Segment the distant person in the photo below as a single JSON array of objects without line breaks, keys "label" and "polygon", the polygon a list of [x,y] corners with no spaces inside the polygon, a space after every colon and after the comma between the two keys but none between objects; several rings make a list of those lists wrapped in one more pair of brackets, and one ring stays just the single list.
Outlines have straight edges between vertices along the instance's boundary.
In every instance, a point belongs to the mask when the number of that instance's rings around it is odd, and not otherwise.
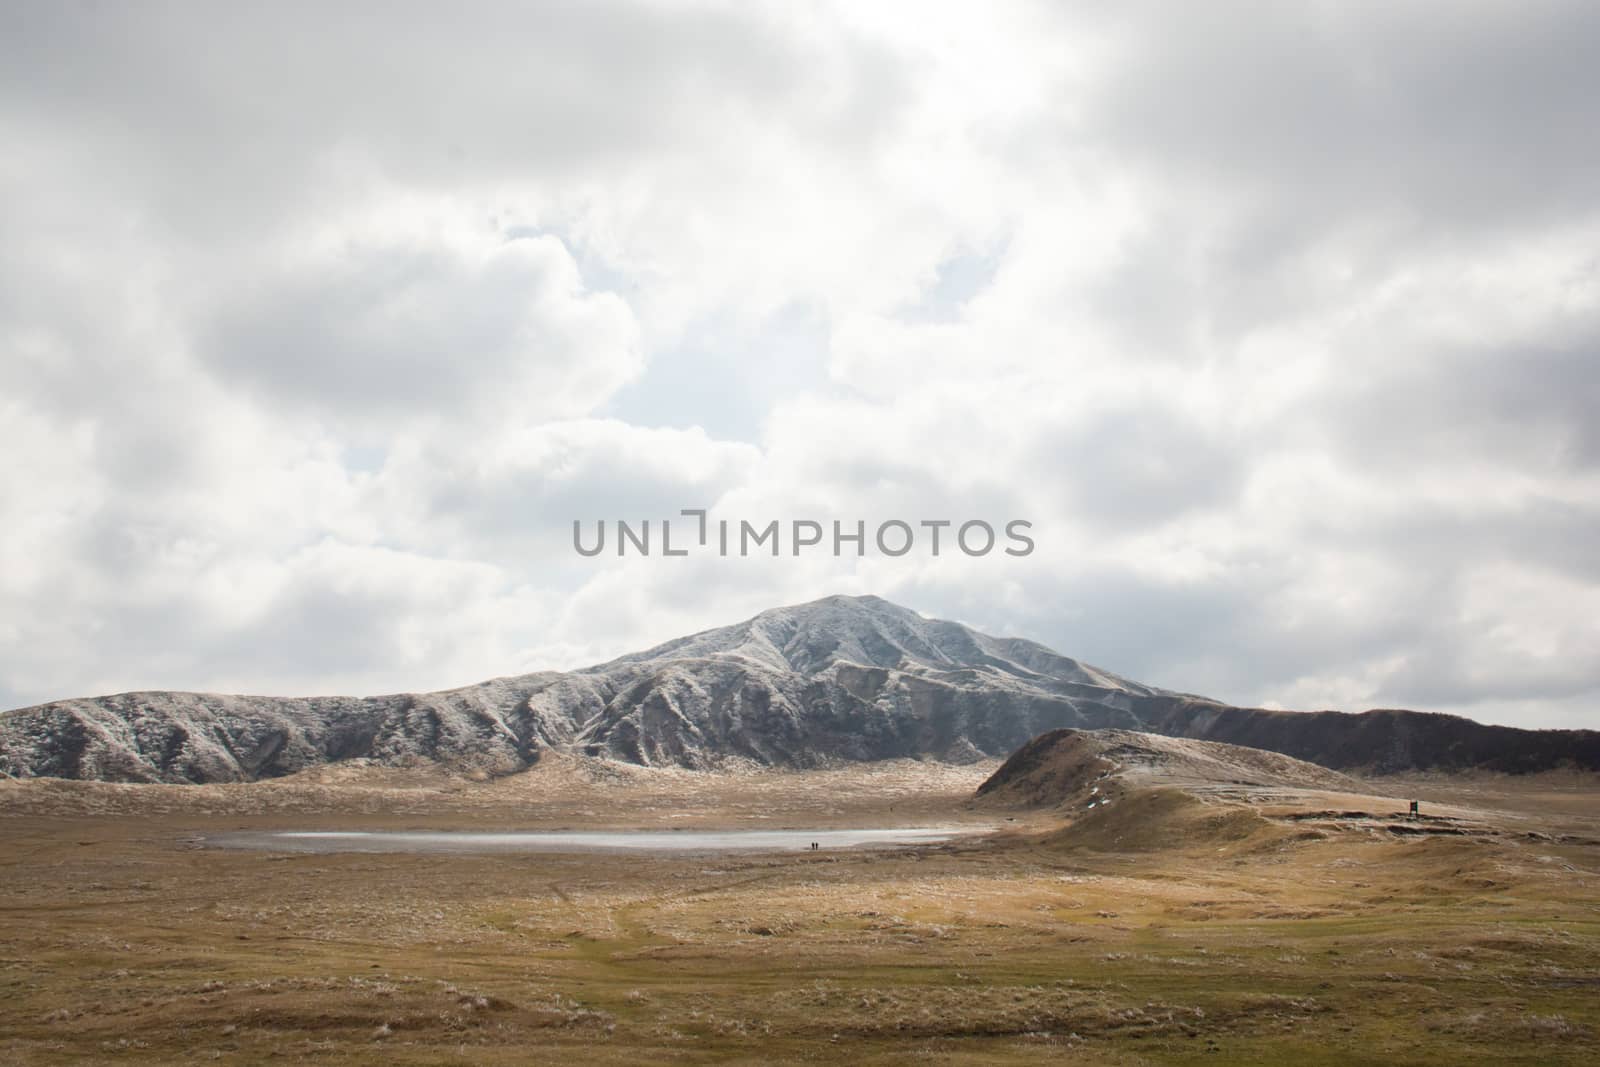
[{"label": "distant person", "polygon": [[1409,817],[1414,819],[1419,817],[1419,801],[1415,800],[1411,800],[1409,806]]}]

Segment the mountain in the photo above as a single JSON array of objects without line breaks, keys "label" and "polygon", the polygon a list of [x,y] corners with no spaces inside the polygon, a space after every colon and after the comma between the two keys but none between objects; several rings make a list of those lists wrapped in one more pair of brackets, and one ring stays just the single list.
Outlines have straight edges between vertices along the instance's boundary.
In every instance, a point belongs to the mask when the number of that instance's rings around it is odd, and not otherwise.
[{"label": "mountain", "polygon": [[361,757],[390,765],[433,759],[462,770],[497,775],[526,768],[549,748],[643,764],[704,768],[739,762],[807,767],[830,761],[922,757],[961,761],[1005,754],[1037,733],[1063,726],[1133,725],[1132,700],[1159,692],[1084,665],[1025,640],[992,638],[955,623],[931,620],[876,597],[831,597],[808,604],[770,610],[738,624],[700,633],[583,670],[505,678],[446,692],[368,697],[281,698],[150,692],[53,702],[0,715],[0,769],[15,776],[50,776],[118,781],[221,782],[281,776],[320,763]]},{"label": "mountain", "polygon": [[992,638],[955,623],[928,619],[876,597],[833,597],[803,605],[767,611],[745,622],[684,638],[577,674],[603,680],[608,700],[577,729],[573,744],[583,753],[645,764],[701,765],[705,756],[740,757],[762,764],[810,765],[827,760],[872,760],[911,756],[961,761],[1004,754],[1042,730],[1068,725],[1092,727],[1134,723],[1133,700],[1159,691],[1095,669],[1025,640]]},{"label": "mountain", "polygon": [[1121,728],[1245,743],[1336,766],[1384,771],[1439,766],[1533,770],[1565,763],[1600,770],[1600,733],[1512,731],[1452,717],[1400,712],[1304,715],[1233,708],[1123,679],[1022,639],[990,637],[953,622],[932,620],[876,597],[836,597],[770,610],[738,624],[699,633],[583,670],[528,674],[442,692],[368,697],[283,698],[152,692],[58,701],[0,714],[0,771],[16,777],[49,776],[113,781],[230,782],[283,776],[316,764],[360,758],[390,766],[435,760],[459,771],[492,776],[524,770],[550,749],[641,764],[697,768],[748,765],[800,766],[906,757],[956,761],[1001,757],[1049,730]]}]

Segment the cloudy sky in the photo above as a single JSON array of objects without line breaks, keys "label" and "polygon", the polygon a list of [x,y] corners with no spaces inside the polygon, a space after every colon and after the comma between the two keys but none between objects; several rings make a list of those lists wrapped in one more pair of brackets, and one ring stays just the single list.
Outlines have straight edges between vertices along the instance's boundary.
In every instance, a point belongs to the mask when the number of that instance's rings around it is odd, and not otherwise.
[{"label": "cloudy sky", "polygon": [[[782,603],[866,591],[995,633],[1018,634],[1143,681],[1239,702],[1296,707],[1410,706],[1536,726],[1600,726],[1600,63],[1600,5],[1550,2],[871,5],[786,3],[130,4],[38,0],[0,9],[0,706],[145,687],[307,694],[433,688],[541,668],[578,666]],[[691,506],[731,519],[1030,519],[1038,548],[1030,557],[580,558],[571,548],[572,519],[661,518]]]}]

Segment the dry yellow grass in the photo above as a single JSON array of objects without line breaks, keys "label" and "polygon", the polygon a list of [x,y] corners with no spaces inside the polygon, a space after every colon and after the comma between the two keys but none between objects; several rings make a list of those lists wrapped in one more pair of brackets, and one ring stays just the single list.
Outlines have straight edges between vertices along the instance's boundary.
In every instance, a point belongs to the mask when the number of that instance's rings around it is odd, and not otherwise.
[{"label": "dry yellow grass", "polygon": [[[989,769],[910,764],[749,777],[666,775],[557,761],[517,779],[491,783],[345,770],[314,780],[206,789],[0,782],[0,1062],[26,1064],[82,1062],[543,1063],[861,1062],[870,1063],[1593,1063],[1600,1054],[1600,810],[1594,783],[1448,782],[1449,834],[1396,835],[1382,817],[1404,807],[1392,799],[1329,795],[1159,799],[1123,818],[1151,838],[1128,850],[1109,819],[1062,831],[1047,818],[972,809],[969,793]],[[196,848],[195,835],[242,828],[922,825],[996,821],[1005,831],[989,840],[918,850],[768,855],[291,855]]]}]

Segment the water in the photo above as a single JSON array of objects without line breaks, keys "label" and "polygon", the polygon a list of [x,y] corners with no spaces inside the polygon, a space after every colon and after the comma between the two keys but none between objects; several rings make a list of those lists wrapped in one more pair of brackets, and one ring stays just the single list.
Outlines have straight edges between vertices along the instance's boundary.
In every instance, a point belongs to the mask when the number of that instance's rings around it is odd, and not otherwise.
[{"label": "water", "polygon": [[389,831],[283,831],[241,832],[207,837],[206,843],[222,847],[317,853],[354,852],[569,852],[580,851],[703,852],[808,851],[814,841],[823,850],[866,847],[900,847],[941,843],[965,834],[981,832],[983,828],[902,828],[894,829],[701,831],[557,831],[553,832]]}]

